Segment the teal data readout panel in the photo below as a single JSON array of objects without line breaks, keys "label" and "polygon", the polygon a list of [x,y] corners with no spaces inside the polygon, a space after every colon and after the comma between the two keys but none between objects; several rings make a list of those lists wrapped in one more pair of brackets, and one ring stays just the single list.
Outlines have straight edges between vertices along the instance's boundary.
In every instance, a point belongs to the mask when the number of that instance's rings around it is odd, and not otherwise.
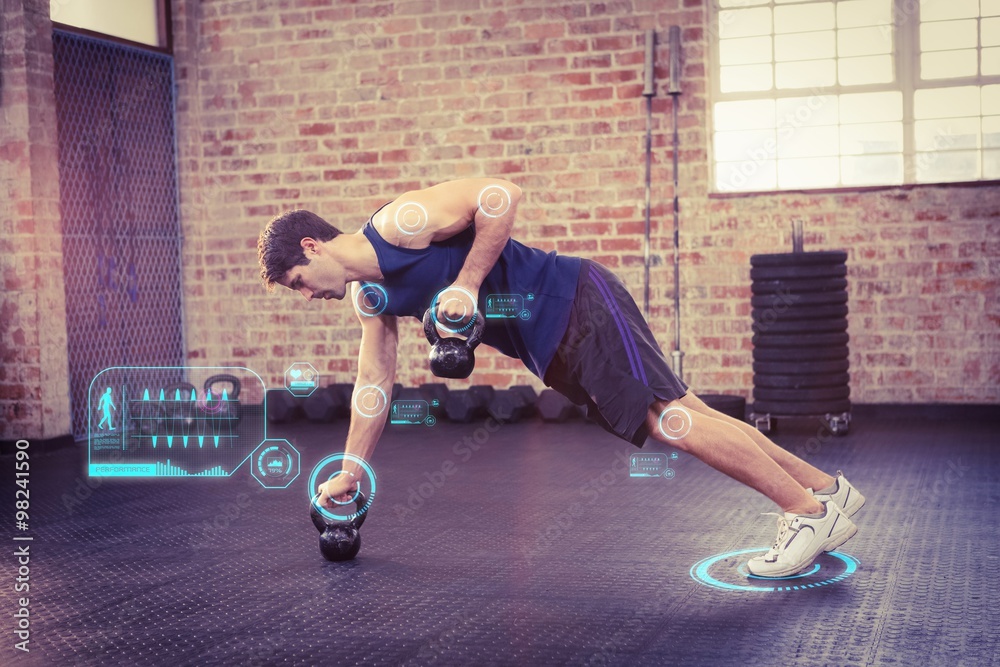
[{"label": "teal data readout panel", "polygon": [[265,385],[257,374],[243,367],[113,367],[101,371],[92,381],[88,396],[89,431],[88,436],[88,472],[90,476],[147,477],[228,477],[249,459],[254,450],[266,439],[264,413]]}]

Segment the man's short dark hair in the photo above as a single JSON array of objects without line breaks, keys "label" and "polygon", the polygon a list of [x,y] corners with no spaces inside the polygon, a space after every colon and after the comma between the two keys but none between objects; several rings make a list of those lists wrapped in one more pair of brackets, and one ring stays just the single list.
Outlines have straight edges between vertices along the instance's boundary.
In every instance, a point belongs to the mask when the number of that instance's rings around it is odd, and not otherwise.
[{"label": "man's short dark hair", "polygon": [[293,267],[308,264],[310,260],[306,257],[300,241],[307,237],[323,242],[328,241],[341,234],[341,231],[317,215],[307,210],[293,210],[281,214],[273,218],[261,233],[258,240],[258,256],[261,269],[261,278],[267,291],[273,291],[275,283],[285,276]]}]

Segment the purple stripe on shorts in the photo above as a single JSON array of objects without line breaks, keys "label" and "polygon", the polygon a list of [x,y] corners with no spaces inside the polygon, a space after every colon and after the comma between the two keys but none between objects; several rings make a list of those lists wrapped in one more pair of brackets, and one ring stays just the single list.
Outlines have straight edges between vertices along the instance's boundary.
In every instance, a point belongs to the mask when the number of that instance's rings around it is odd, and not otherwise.
[{"label": "purple stripe on shorts", "polygon": [[595,269],[591,267],[590,276],[607,304],[618,328],[629,360],[633,376],[648,386],[642,362],[635,344],[627,327],[624,316],[621,312],[607,284]]},{"label": "purple stripe on shorts", "polygon": [[[643,384],[647,386],[649,385],[639,351],[630,328],[625,325],[626,347],[631,343],[632,348]],[[611,289],[599,272],[595,274],[599,281],[604,287],[607,293],[611,295]],[[626,320],[623,313],[621,313],[615,300],[615,308],[618,312],[624,324]]]},{"label": "purple stripe on shorts", "polygon": [[623,339],[626,345],[626,349],[630,349],[634,355],[639,370],[640,378],[644,385],[648,386],[648,382],[646,376],[645,371],[638,348],[631,331],[627,325],[625,316],[621,312],[616,300],[614,300],[611,290],[604,279],[599,272],[595,272],[596,282],[603,286],[605,293],[611,297],[614,304],[613,311],[616,312],[624,325]]}]

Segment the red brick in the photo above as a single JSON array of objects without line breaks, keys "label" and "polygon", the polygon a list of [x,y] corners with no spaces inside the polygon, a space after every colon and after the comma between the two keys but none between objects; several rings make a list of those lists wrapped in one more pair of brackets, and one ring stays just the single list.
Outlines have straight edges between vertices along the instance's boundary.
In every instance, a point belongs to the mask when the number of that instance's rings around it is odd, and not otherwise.
[{"label": "red brick", "polygon": [[566,31],[566,24],[561,22],[556,23],[538,23],[526,25],[524,31],[525,37],[529,39],[548,39],[565,37]]},{"label": "red brick", "polygon": [[573,253],[592,252],[597,250],[599,243],[595,240],[556,240],[556,247],[559,252],[566,253]]},{"label": "red brick", "polygon": [[980,266],[977,262],[967,261],[969,262],[938,262],[936,266],[936,272],[938,276],[942,275],[953,276],[957,275],[966,276],[979,272]]},{"label": "red brick", "polygon": [[341,157],[343,164],[373,164],[379,162],[379,157],[378,153],[370,152],[354,152],[345,154]]},{"label": "red brick", "polygon": [[323,179],[328,181],[333,180],[351,180],[356,176],[357,172],[353,170],[328,170],[323,172]]},{"label": "red brick", "polygon": [[595,20],[580,20],[574,21],[569,24],[569,30],[570,34],[597,34],[611,31],[611,22],[607,19],[597,19]]},{"label": "red brick", "polygon": [[498,141],[507,141],[520,140],[525,137],[525,129],[517,127],[508,127],[504,128],[498,128],[490,130],[490,139]]},{"label": "red brick", "polygon": [[313,123],[315,124],[305,125],[299,127],[299,134],[304,136],[325,135],[334,133],[337,124],[331,123]]}]

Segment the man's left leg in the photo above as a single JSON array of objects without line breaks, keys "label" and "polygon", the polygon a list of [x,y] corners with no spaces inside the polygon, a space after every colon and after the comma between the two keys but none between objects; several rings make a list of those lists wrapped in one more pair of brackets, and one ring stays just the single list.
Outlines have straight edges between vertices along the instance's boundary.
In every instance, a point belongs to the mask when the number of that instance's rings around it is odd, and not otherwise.
[{"label": "man's left leg", "polygon": [[687,452],[716,469],[768,496],[784,510],[778,515],[778,535],[772,547],[764,554],[750,559],[746,566],[753,575],[765,577],[784,577],[805,571],[820,554],[837,548],[856,534],[857,528],[836,503],[830,500],[821,503],[758,446],[746,433],[723,420],[686,408],[679,399],[668,402],[657,399],[649,408],[646,423],[649,433],[657,440]]},{"label": "man's left leg", "polygon": [[833,477],[776,444],[755,428],[747,423],[713,409],[706,404],[691,391],[677,400],[685,407],[709,416],[729,424],[745,433],[748,437],[801,485],[809,488],[818,501],[832,500],[851,518],[865,505],[865,497],[838,470],[838,477]]},{"label": "man's left leg", "polygon": [[753,441],[746,433],[724,421],[691,409],[685,409],[683,398],[671,402],[657,401],[650,408],[646,419],[650,436],[659,441],[687,452],[719,471],[756,490],[774,501],[783,511],[798,514],[810,514],[822,512],[824,507],[795,479]]},{"label": "man's left leg", "polygon": [[706,415],[728,424],[746,434],[752,441],[801,485],[816,490],[824,489],[836,483],[836,478],[809,464],[805,461],[777,445],[751,425],[712,409],[693,393],[689,393],[677,400],[686,408]]}]

